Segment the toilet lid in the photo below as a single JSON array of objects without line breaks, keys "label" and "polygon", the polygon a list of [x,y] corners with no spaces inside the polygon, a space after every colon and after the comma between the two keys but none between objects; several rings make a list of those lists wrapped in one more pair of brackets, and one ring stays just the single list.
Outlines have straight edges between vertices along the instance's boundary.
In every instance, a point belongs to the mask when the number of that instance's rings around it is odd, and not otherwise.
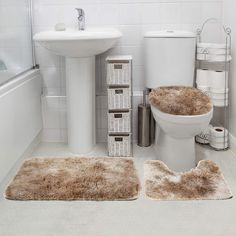
[{"label": "toilet lid", "polygon": [[200,90],[192,87],[180,86],[169,86],[167,87],[160,87],[156,89],[152,90],[152,91],[149,95],[149,100],[152,105],[161,111],[165,113],[176,115],[201,115],[209,112],[212,108],[212,104],[210,98]]}]

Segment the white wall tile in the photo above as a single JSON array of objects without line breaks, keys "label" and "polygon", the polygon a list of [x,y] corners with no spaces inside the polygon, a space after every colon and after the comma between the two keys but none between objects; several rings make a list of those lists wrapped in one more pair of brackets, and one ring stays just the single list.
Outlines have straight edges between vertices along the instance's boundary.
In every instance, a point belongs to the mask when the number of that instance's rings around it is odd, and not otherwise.
[{"label": "white wall tile", "polygon": [[180,24],[181,14],[181,4],[178,2],[169,2],[165,3],[162,3],[161,6],[160,11],[161,23],[164,24]]},{"label": "white wall tile", "polygon": [[41,72],[43,79],[43,87],[50,89],[51,88],[60,88],[60,72],[57,67],[43,67],[41,68]]},{"label": "white wall tile", "polygon": [[202,3],[202,20],[209,18],[215,18],[222,19],[223,14],[222,10],[223,12],[223,3],[222,1],[214,2],[209,2],[207,1]]},{"label": "white wall tile", "polygon": [[45,142],[62,142],[61,135],[61,130],[59,129],[45,129],[47,128],[43,129],[42,136],[42,141]]},{"label": "white wall tile", "polygon": [[161,6],[163,4],[159,3],[154,3],[156,4],[143,4],[140,6],[140,10],[141,22],[143,24],[156,24],[161,23],[161,16],[162,18],[161,9],[162,11]]},{"label": "white wall tile", "polygon": [[60,125],[59,108],[59,98],[57,97],[43,97],[42,100],[43,119],[43,124],[45,129],[60,129]]},{"label": "white wall tile", "polygon": [[191,2],[182,2],[181,5],[181,23],[184,24],[197,24],[202,22],[202,18],[203,10],[202,2],[193,2],[189,1]]},{"label": "white wall tile", "polygon": [[67,127],[66,106],[66,97],[60,96],[43,96],[42,99],[42,106],[43,122],[44,130],[42,139],[46,142],[53,142],[54,138],[56,142],[66,142],[67,135],[65,134],[67,130],[66,131]]},{"label": "white wall tile", "polygon": [[40,65],[41,68],[46,67],[59,67],[60,63],[60,56],[55,55],[50,52],[46,49],[41,46],[36,46],[35,50],[36,52],[36,63]]},{"label": "white wall tile", "polygon": [[132,46],[137,45],[135,46],[140,46],[140,45],[142,41],[143,36],[141,30],[141,26],[139,25],[121,25],[116,28],[119,29],[122,33],[123,35],[121,39],[119,40],[118,45],[119,46]]}]

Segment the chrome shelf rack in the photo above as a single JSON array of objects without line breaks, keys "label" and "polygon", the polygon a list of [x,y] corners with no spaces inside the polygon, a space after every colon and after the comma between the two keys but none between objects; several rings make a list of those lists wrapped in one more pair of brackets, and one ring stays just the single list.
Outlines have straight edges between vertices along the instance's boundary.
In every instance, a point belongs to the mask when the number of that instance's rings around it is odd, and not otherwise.
[{"label": "chrome shelf rack", "polygon": [[[214,60],[209,57],[209,51],[207,48],[203,52],[204,56],[201,60],[197,57],[198,53],[196,49],[196,58],[195,85],[196,87],[197,69],[205,69],[217,71],[224,71],[225,76],[224,87],[224,106],[220,107],[216,107],[214,106],[213,125],[217,126],[221,126],[225,128],[224,131],[224,143],[223,148],[216,148],[209,146],[213,149],[217,151],[227,150],[230,147],[229,138],[229,95],[226,94],[230,94],[230,89],[227,89],[227,83],[230,78],[230,73],[231,51],[231,28],[224,26],[220,20],[215,18],[209,18],[202,24],[201,28],[197,29],[197,45],[204,42],[203,39],[203,33],[207,24],[213,23],[217,24],[222,28],[224,36],[226,52],[222,58],[225,58],[222,60],[217,60],[219,61]],[[219,120],[221,120],[215,123],[214,118],[217,111],[222,115]],[[197,144],[198,143],[196,139]]]}]

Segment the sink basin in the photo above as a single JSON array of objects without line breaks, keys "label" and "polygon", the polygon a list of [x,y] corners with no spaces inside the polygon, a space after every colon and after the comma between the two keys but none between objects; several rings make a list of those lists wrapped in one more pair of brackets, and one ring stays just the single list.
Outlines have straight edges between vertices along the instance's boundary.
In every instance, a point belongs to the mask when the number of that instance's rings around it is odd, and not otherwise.
[{"label": "sink basin", "polygon": [[119,30],[113,29],[89,29],[84,31],[80,31],[71,29],[64,31],[47,31],[38,33],[34,36],[34,40],[39,43],[44,47],[58,55],[69,57],[85,57],[97,55],[110,49],[122,35]]},{"label": "sink basin", "polygon": [[72,29],[64,31],[47,31],[38,33],[34,36],[34,40],[47,49],[56,54],[66,57],[66,72],[67,106],[68,145],[73,153],[78,154],[86,154],[92,150],[95,144],[96,137],[95,116],[95,56],[106,51],[112,47],[122,35],[117,29],[104,29],[92,29],[83,31],[73,30]]}]

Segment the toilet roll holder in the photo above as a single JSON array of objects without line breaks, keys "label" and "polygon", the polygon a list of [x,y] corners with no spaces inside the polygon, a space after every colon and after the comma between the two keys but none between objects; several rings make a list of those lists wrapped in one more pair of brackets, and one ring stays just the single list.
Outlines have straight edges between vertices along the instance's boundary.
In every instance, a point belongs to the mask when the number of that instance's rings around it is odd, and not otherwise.
[{"label": "toilet roll holder", "polygon": [[[211,148],[218,151],[225,150],[229,149],[229,108],[228,93],[230,92],[227,87],[227,81],[230,77],[230,63],[232,58],[231,55],[231,28],[227,27],[221,23],[220,19],[214,18],[208,18],[197,31],[197,47],[201,43],[203,43],[203,32],[205,32],[206,26],[212,23],[219,25],[223,31],[225,40],[224,42],[225,54],[217,54],[217,57],[212,56],[211,52],[211,48],[206,48],[200,53],[204,55],[200,58],[196,49],[196,55],[195,78],[195,87],[196,85],[196,75],[197,69],[205,69],[217,71],[221,70],[222,71],[229,72],[225,74],[224,98],[224,104],[221,108],[217,107],[214,107],[214,115],[211,124],[214,126],[222,126],[224,129],[223,141],[222,146],[218,148],[214,145],[211,146],[211,140],[209,143]],[[196,142],[201,144],[209,142],[198,142],[199,138],[195,138]],[[199,134],[199,137],[210,137],[205,135]]]}]

